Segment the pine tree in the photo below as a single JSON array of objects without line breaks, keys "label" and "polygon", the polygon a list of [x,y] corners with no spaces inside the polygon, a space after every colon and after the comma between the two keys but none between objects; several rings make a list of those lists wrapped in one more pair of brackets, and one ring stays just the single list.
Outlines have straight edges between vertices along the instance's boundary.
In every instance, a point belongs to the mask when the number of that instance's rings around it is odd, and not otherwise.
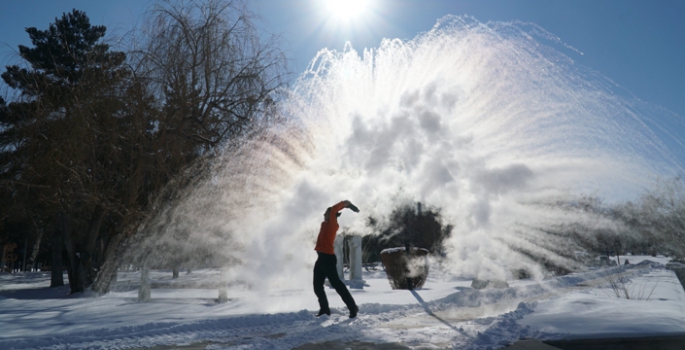
[{"label": "pine tree", "polygon": [[[85,13],[75,9],[70,13],[65,13],[45,30],[39,30],[34,27],[25,29],[34,47],[19,46],[19,53],[25,64],[8,66],[1,76],[8,86],[20,92],[20,98],[8,105],[2,117],[3,127],[0,134],[3,149],[2,164],[8,171],[4,176],[4,184],[12,186],[13,197],[27,199],[19,205],[24,209],[26,219],[37,216],[52,224],[54,235],[62,236],[68,257],[70,285],[72,292],[82,292],[92,280],[91,274],[85,272],[84,261],[90,258],[92,249],[87,242],[93,241],[91,235],[97,236],[106,208],[108,192],[107,173],[103,161],[111,144],[106,141],[115,116],[120,109],[119,84],[128,73],[122,66],[126,58],[124,53],[111,51],[103,39],[106,30],[105,26],[92,26]],[[62,248],[53,245],[52,254],[62,255]],[[53,271],[60,271],[54,278],[61,279],[61,266],[53,266]]]}]

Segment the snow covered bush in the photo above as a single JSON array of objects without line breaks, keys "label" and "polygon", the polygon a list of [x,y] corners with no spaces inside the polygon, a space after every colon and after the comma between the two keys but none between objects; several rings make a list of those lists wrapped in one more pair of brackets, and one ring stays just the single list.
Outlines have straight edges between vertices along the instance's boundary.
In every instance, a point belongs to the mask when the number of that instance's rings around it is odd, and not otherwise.
[{"label": "snow covered bush", "polygon": [[[427,278],[429,267],[427,258],[429,251],[425,249],[421,248],[412,247],[409,258],[406,253],[406,249],[402,247],[385,249],[381,253],[381,258],[389,281],[393,289],[406,289],[421,288],[424,284]],[[411,279],[412,288],[409,288],[409,284],[408,279]]]}]

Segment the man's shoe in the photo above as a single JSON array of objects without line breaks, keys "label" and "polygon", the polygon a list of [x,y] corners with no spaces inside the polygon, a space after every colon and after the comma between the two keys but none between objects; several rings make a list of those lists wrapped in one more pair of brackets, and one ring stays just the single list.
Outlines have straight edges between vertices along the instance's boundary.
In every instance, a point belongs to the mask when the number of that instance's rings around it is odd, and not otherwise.
[{"label": "man's shoe", "polygon": [[317,317],[321,316],[325,314],[325,315],[329,315],[330,317],[330,313],[331,314],[329,309],[325,310],[321,309],[320,310],[315,316]]},{"label": "man's shoe", "polygon": [[349,318],[354,318],[356,317],[359,310],[358,305],[357,307],[356,305],[351,308],[350,309],[350,313]]}]

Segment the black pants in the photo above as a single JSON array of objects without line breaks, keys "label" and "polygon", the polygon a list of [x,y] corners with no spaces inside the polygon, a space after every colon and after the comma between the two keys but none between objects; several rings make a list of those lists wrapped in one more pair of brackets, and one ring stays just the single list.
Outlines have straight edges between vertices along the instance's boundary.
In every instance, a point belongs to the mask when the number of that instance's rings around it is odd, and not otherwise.
[{"label": "black pants", "polygon": [[337,273],[336,266],[337,261],[336,256],[319,252],[317,252],[318,258],[315,264],[314,269],[313,287],[319,302],[321,310],[329,310],[328,302],[324,288],[325,279],[328,278],[329,282],[340,296],[349,309],[356,306],[355,302],[349,291],[345,285],[340,279]]}]

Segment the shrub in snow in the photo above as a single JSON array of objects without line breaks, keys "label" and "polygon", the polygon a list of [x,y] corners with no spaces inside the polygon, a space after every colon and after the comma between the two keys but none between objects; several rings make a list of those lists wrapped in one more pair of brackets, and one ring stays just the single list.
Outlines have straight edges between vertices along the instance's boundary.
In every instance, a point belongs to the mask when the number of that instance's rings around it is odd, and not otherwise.
[{"label": "shrub in snow", "polygon": [[421,288],[424,284],[427,278],[429,268],[427,257],[429,253],[428,249],[412,247],[410,256],[408,257],[403,247],[385,249],[381,253],[381,260],[383,264],[389,281],[393,289],[408,289],[407,278],[411,278],[413,288]]},{"label": "shrub in snow", "polygon": [[512,270],[512,274],[513,278],[518,280],[521,279],[528,279],[532,278],[532,274],[526,269],[522,269],[516,269]]},{"label": "shrub in snow", "polygon": [[491,279],[485,280],[481,280],[475,277],[471,285],[472,288],[481,290],[484,289],[501,289],[510,288],[507,282],[503,280]]}]

